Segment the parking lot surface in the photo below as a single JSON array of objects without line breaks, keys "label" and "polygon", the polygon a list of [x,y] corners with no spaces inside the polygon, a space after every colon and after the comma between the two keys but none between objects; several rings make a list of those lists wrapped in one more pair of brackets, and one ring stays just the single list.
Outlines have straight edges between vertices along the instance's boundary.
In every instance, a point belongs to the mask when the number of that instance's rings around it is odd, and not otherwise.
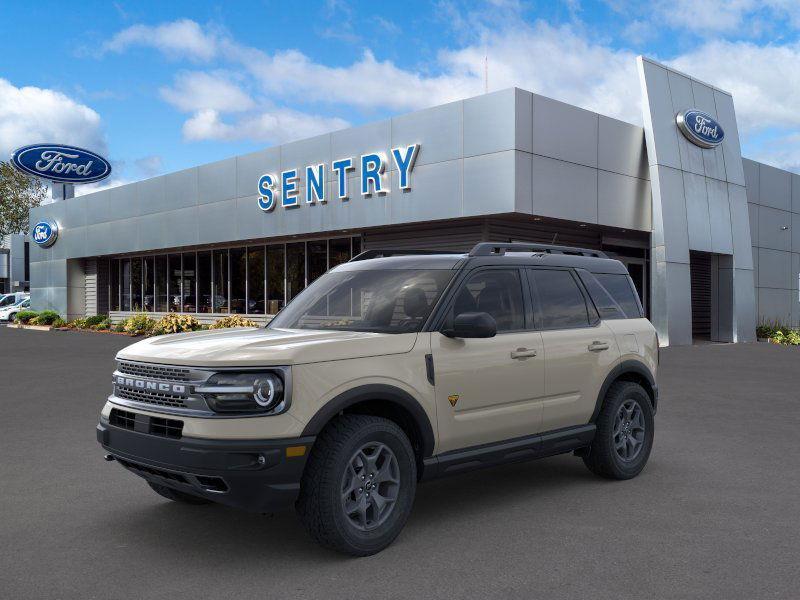
[{"label": "parking lot surface", "polygon": [[269,516],[253,515],[218,506],[183,506],[164,500],[117,464],[104,462],[93,430],[108,390],[116,351],[133,341],[127,337],[87,333],[0,330],[0,598],[284,598],[748,598],[799,598],[797,557],[800,553],[800,469],[796,466],[800,448],[800,350],[769,345],[707,345],[663,350],[660,375],[661,397],[653,455],[642,476],[627,482],[609,482],[593,477],[576,457],[564,456],[470,473],[421,485],[409,524],[393,546],[373,558],[353,559],[331,553],[311,543],[292,512]]}]

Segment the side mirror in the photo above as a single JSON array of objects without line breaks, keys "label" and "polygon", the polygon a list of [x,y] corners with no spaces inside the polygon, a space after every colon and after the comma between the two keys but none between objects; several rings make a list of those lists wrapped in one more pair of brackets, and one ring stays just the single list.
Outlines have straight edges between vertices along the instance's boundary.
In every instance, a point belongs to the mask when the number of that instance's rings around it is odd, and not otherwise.
[{"label": "side mirror", "polygon": [[455,317],[452,328],[442,330],[442,334],[448,337],[455,338],[490,338],[495,336],[497,332],[497,327],[495,319],[489,314],[484,312],[464,312]]}]

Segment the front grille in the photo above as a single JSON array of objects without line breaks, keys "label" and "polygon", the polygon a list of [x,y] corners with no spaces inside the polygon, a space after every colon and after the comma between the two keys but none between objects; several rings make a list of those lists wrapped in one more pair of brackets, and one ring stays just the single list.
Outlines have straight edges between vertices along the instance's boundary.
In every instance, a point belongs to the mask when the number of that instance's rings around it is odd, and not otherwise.
[{"label": "front grille", "polygon": [[153,365],[123,361],[119,361],[118,370],[121,373],[136,376],[169,381],[190,381],[190,369],[184,368],[159,365]]},{"label": "front grille", "polygon": [[135,426],[135,419],[136,415],[135,413],[114,408],[110,411],[109,422],[110,424],[124,429],[134,430]]},{"label": "front grille", "polygon": [[[181,438],[184,422],[180,420],[155,417],[114,408],[110,411],[109,420],[109,424],[113,426],[132,431],[137,431],[150,434],[156,436],[177,439]],[[136,428],[137,418],[139,421],[139,429]]]},{"label": "front grille", "polygon": [[181,437],[183,426],[183,421],[171,419],[160,418],[154,417],[150,417],[149,432],[153,435],[177,439]]},{"label": "front grille", "polygon": [[144,391],[116,386],[115,395],[120,398],[140,402],[162,406],[166,406],[178,408],[185,408],[186,404],[182,396],[154,391]]}]

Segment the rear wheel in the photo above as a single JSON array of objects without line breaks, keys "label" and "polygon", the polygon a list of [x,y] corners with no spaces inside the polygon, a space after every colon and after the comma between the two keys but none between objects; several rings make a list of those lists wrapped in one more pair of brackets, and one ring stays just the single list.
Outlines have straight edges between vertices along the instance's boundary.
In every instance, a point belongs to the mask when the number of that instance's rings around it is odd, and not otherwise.
[{"label": "rear wheel", "polygon": [[417,476],[415,455],[407,436],[394,422],[376,416],[360,415],[344,415],[329,424],[316,441],[303,476],[297,507],[300,517],[311,536],[322,545],[345,554],[364,556],[377,553],[392,543],[404,526],[410,513],[415,494]]},{"label": "rear wheel", "polygon": [[652,448],[654,435],[654,422],[651,402],[648,394],[641,386],[633,382],[621,381],[613,384],[605,397],[602,408],[597,420],[597,430],[596,435],[587,455],[583,457],[584,463],[594,474],[613,479],[629,479],[638,475],[646,465]]},{"label": "rear wheel", "polygon": [[211,503],[211,501],[201,497],[185,493],[156,483],[148,482],[148,484],[155,492],[163,497],[176,502],[193,505],[201,505]]}]

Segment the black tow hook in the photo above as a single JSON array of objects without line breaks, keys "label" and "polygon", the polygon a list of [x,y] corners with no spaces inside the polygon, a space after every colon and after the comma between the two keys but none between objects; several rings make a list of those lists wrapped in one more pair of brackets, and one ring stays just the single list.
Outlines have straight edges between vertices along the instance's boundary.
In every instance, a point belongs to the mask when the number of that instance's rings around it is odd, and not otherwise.
[{"label": "black tow hook", "polygon": [[104,460],[110,462],[114,461],[116,460],[114,456],[110,454],[105,454],[104,456]]}]

